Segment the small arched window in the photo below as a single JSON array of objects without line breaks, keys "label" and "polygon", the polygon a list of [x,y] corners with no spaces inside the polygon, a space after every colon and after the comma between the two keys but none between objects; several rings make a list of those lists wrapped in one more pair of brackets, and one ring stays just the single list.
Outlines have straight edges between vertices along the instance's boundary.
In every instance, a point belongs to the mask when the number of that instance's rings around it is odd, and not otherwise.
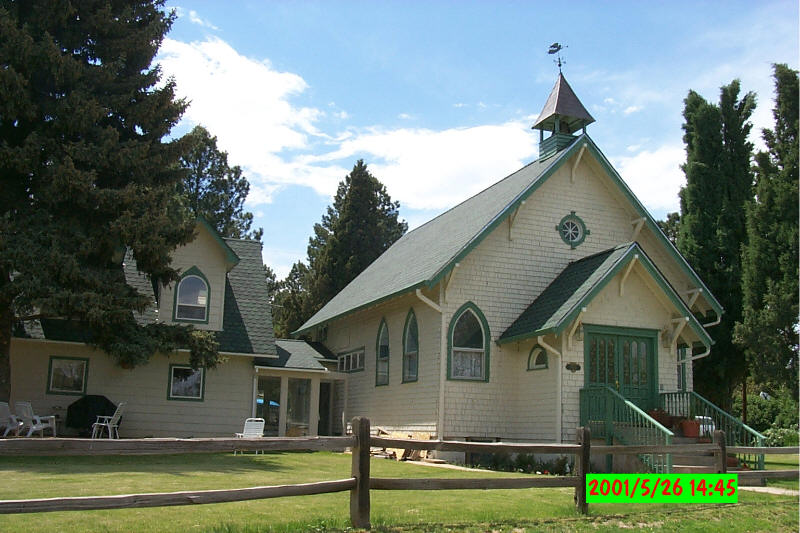
[{"label": "small arched window", "polygon": [[417,321],[413,310],[410,310],[406,320],[403,343],[403,371],[402,382],[413,382],[418,380],[418,370],[419,338]]},{"label": "small arched window", "polygon": [[451,334],[450,341],[451,349],[450,376],[453,379],[488,381],[488,327],[481,313],[474,304],[468,303],[456,314],[451,325]]},{"label": "small arched window", "polygon": [[528,358],[527,370],[533,370],[548,369],[548,362],[546,350],[541,346],[537,344],[532,349]]},{"label": "small arched window", "polygon": [[192,271],[182,278],[178,284],[176,291],[175,319],[182,320],[204,322],[208,321],[209,288],[207,282],[202,278],[197,269],[191,269],[196,271],[197,274],[191,273]]},{"label": "small arched window", "polygon": [[389,340],[388,327],[384,320],[379,327],[376,350],[376,385],[389,385]]}]

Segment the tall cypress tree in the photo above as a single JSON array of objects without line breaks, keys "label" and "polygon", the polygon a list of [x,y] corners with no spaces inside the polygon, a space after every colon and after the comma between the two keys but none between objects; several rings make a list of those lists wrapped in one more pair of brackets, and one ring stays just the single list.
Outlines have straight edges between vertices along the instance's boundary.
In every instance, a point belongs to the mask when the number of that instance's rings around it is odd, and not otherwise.
[{"label": "tall cypress tree", "polygon": [[755,95],[749,92],[739,99],[740,85],[738,79],[721,88],[719,106],[709,103],[694,91],[690,91],[685,101],[684,126],[687,160],[683,168],[688,184],[680,191],[681,217],[677,243],[680,250],[723,305],[725,311],[720,324],[708,330],[715,342],[711,355],[695,363],[695,388],[720,405],[730,406],[732,389],[746,377],[747,369],[743,351],[731,341],[734,324],[741,319],[741,250],[747,235],[743,214],[746,203],[752,195],[752,173],[750,167],[752,145],[747,140],[751,126],[748,121],[755,107]]},{"label": "tall cypress tree", "polygon": [[121,264],[126,248],[131,250],[140,271],[160,281],[176,280],[177,272],[170,267],[170,254],[174,247],[191,239],[193,224],[176,205],[175,189],[182,175],[177,161],[184,149],[181,140],[162,141],[181,116],[186,103],[176,98],[173,80],[160,84],[160,71],[151,63],[175,16],[164,12],[161,0],[97,1],[33,0],[25,2],[0,0],[0,205],[0,399],[7,400],[10,390],[10,341],[13,328],[22,321],[46,317],[74,320],[92,330],[93,342],[123,363],[143,363],[153,353],[190,345],[193,364],[216,363],[216,343],[207,333],[162,325],[138,326],[133,316],[152,302],[125,283]]},{"label": "tall cypress tree", "polygon": [[787,387],[798,397],[798,358],[800,354],[798,335],[798,217],[798,116],[800,109],[798,102],[798,72],[782,64],[774,65],[776,100],[773,114],[775,121],[775,130],[764,129],[762,133],[768,151],[756,154],[755,198],[747,204],[747,221],[748,243],[743,252],[743,316],[736,328],[736,343],[745,349],[755,379],[766,386]]}]

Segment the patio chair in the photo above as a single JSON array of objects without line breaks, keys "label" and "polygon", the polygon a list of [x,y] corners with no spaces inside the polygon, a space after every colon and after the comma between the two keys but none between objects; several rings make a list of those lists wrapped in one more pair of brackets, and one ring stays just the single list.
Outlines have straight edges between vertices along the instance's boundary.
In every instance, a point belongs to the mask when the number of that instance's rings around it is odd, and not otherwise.
[{"label": "patio chair", "polygon": [[104,428],[107,432],[109,440],[114,438],[119,439],[118,427],[126,402],[120,402],[116,408],[116,409],[112,416],[98,415],[97,420],[92,426],[92,439],[101,438]]},{"label": "patio chair", "polygon": [[15,436],[19,436],[19,431],[22,424],[15,415],[11,413],[9,405],[7,402],[0,402],[0,428],[6,428],[2,436],[6,437],[10,432],[14,432]]},{"label": "patio chair", "polygon": [[[246,418],[244,425],[243,432],[239,433],[235,433],[236,438],[258,438],[263,437],[263,433],[265,425],[265,420],[262,418]],[[236,455],[238,450],[234,448],[234,455]],[[259,450],[256,450],[256,454],[258,454]]]},{"label": "patio chair", "polygon": [[24,401],[15,402],[15,409],[17,417],[21,419],[22,425],[19,429],[29,428],[25,437],[30,437],[34,432],[38,431],[43,438],[45,429],[51,429],[54,438],[56,435],[56,417],[51,415],[47,416],[35,416],[31,403]]}]

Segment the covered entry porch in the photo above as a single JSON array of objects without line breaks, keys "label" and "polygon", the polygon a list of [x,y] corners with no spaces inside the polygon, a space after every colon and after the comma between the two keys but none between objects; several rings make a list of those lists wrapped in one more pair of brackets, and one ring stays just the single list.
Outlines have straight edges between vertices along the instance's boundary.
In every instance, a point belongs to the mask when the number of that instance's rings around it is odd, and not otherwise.
[{"label": "covered entry porch", "polygon": [[346,390],[345,383],[346,375],[336,372],[337,360],[329,357],[323,346],[297,340],[276,340],[279,359],[256,359],[254,364],[252,416],[265,419],[264,435],[285,437],[331,435],[343,434],[341,415],[344,407]]}]

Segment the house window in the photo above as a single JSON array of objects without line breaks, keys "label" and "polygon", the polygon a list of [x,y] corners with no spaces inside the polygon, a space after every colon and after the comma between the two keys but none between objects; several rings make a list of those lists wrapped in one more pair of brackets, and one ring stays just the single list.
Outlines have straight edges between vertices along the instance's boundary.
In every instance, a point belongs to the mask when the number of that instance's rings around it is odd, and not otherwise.
[{"label": "house window", "polygon": [[479,309],[469,301],[454,316],[451,322],[450,340],[450,379],[488,381],[489,377],[488,367],[489,359],[489,337],[488,324]]},{"label": "house window", "polygon": [[389,339],[388,328],[385,321],[382,319],[378,334],[376,349],[376,386],[381,385],[388,385],[389,381]]},{"label": "house window", "polygon": [[556,227],[562,240],[573,249],[582,243],[590,233],[587,229],[582,219],[575,214],[575,210],[569,214],[562,218],[560,222]]},{"label": "house window", "polygon": [[198,269],[193,267],[187,273],[179,282],[176,291],[175,314],[175,319],[185,321],[208,322],[209,289],[208,284]]},{"label": "house window", "polygon": [[49,361],[49,366],[47,392],[49,394],[78,395],[82,395],[86,393],[89,360],[85,358],[62,357],[52,356]]},{"label": "house window", "polygon": [[419,338],[417,322],[414,312],[410,310],[406,320],[403,343],[403,371],[402,382],[413,382],[418,380],[418,364]]},{"label": "house window", "polygon": [[364,370],[364,348],[360,348],[360,349],[338,355],[338,371],[347,373],[352,372],[360,371]]},{"label": "house window", "polygon": [[193,369],[188,365],[170,365],[169,370],[169,379],[168,400],[177,400],[202,401],[204,394],[204,368]]},{"label": "house window", "polygon": [[548,369],[548,362],[546,350],[538,344],[532,348],[528,358],[527,370],[533,370]]}]

